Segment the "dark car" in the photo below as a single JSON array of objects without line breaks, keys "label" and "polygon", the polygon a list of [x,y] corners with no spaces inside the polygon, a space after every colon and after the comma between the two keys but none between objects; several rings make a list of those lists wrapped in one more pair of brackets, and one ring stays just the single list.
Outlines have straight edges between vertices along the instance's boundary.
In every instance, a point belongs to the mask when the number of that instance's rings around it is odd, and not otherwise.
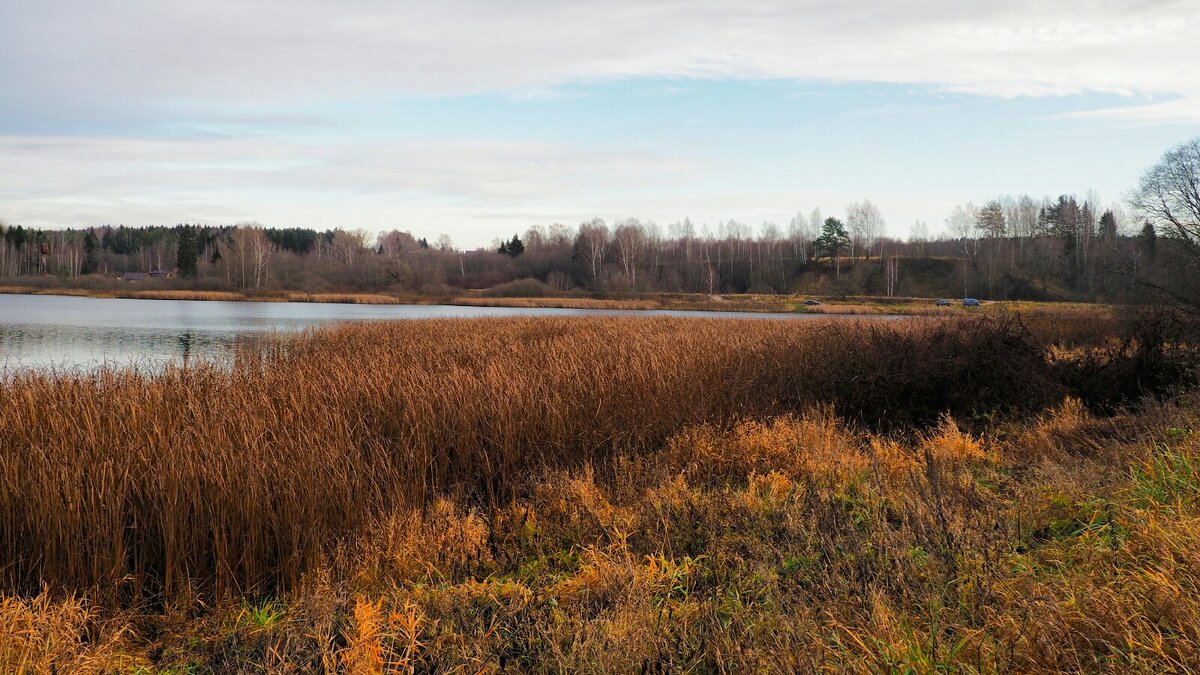
[{"label": "dark car", "polygon": [[952,301],[948,299],[939,299],[935,301],[935,305],[941,307],[946,307],[952,305]]},{"label": "dark car", "polygon": [[977,307],[981,305],[981,303],[978,299],[972,298],[964,298],[963,303],[963,307]]},{"label": "dark car", "polygon": [[814,299],[807,299],[801,304],[808,306],[814,306],[823,304],[819,301]]}]

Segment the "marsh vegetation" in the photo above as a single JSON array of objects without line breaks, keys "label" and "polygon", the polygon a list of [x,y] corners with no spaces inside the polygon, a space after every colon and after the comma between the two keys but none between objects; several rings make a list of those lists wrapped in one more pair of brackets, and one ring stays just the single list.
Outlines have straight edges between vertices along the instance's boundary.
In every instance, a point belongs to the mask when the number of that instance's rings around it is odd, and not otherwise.
[{"label": "marsh vegetation", "polygon": [[1200,659],[1199,632],[1200,403],[1192,392],[1198,342],[1186,318],[1163,314],[1125,318],[1094,312],[1060,316],[788,322],[656,318],[443,320],[345,325],[263,340],[240,350],[232,369],[199,364],[156,373],[23,371],[0,381],[0,632],[0,667],[7,671],[174,669],[181,671],[560,671],[902,669],[1111,671],[1180,669]]}]

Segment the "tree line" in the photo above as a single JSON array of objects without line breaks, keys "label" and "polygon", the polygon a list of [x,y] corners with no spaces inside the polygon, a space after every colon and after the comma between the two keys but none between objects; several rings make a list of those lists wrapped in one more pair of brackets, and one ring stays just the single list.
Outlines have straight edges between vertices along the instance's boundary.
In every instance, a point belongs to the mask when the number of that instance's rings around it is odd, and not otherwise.
[{"label": "tree line", "polygon": [[735,220],[697,226],[688,218],[665,225],[630,218],[610,223],[598,218],[575,225],[534,225],[479,250],[458,250],[444,234],[431,243],[406,231],[390,230],[373,237],[361,230],[263,227],[253,223],[225,226],[182,224],[171,227],[101,227],[49,230],[0,225],[0,277],[54,276],[72,283],[115,278],[126,272],[164,270],[180,277],[174,283],[214,289],[448,293],[469,289],[492,289],[500,295],[571,292],[633,294],[649,292],[866,294],[890,296],[976,296],[987,299],[1047,299],[1139,301],[1156,292],[1191,299],[1196,291],[1188,283],[1200,258],[1200,201],[1194,193],[1200,169],[1199,138],[1168,152],[1129,196],[1126,204],[1101,205],[1095,195],[1001,196],[955,207],[945,218],[940,233],[933,237],[926,221],[912,223],[907,238],[889,236],[885,216],[868,199],[848,205],[842,212],[826,215],[819,208],[795,214],[786,225],[764,222],[757,227]]}]

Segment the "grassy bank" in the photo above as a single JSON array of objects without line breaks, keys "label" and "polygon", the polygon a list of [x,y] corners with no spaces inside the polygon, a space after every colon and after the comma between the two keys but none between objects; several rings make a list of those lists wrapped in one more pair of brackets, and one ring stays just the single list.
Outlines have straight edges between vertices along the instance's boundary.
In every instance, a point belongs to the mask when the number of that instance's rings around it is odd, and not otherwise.
[{"label": "grassy bank", "polygon": [[232,371],[200,367],[158,373],[24,373],[0,381],[0,634],[0,669],[30,671],[154,668],[224,672],[265,670],[674,670],[961,668],[969,670],[1165,670],[1197,659],[1200,454],[1197,399],[1181,394],[1127,413],[1118,407],[1186,382],[1196,343],[1166,320],[1132,323],[1091,316],[1075,318],[790,323],[669,319],[427,321],[343,326],[245,350]]},{"label": "grassy bank", "polygon": [[249,292],[160,288],[143,288],[130,284],[100,289],[0,285],[0,294],[61,295],[84,297],[166,300],[337,303],[354,304],[441,304],[494,307],[634,310],[719,311],[766,313],[853,314],[889,314],[948,317],[1021,313],[1048,313],[1063,314],[1108,313],[1114,310],[1111,306],[1083,303],[1020,301],[987,302],[980,308],[965,308],[958,304],[947,307],[936,307],[933,298],[893,298],[866,296],[842,298],[820,297],[821,305],[807,306],[803,302],[813,296],[754,294],[713,296],[701,294],[664,293],[643,294],[632,297],[596,297],[572,294],[550,297],[496,297],[477,292],[462,294],[428,295],[387,293],[320,293],[293,291],[261,291]]},{"label": "grassy bank", "polygon": [[138,299],[153,300],[232,301],[265,302],[310,302],[364,304],[430,304],[437,300],[412,296],[348,293],[315,293],[287,291],[244,292],[230,291],[174,289],[165,288],[147,289],[131,286],[122,288],[88,289],[58,288],[39,288],[15,286],[0,286],[0,294],[57,295],[79,297]]}]

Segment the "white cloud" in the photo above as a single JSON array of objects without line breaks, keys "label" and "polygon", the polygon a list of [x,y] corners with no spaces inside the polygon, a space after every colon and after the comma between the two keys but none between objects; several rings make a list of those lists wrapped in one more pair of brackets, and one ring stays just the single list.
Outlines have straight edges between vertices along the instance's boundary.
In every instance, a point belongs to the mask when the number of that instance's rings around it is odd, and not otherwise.
[{"label": "white cloud", "polygon": [[155,139],[57,136],[49,137],[0,136],[0,190],[1,218],[30,225],[123,223],[133,225],[187,221],[231,222],[253,218],[275,225],[388,227],[399,218],[424,231],[447,224],[461,241],[477,241],[481,234],[468,231],[472,221],[489,214],[534,211],[546,215],[584,209],[603,197],[614,201],[652,185],[694,178],[699,170],[693,162],[679,157],[577,148],[536,142],[462,142],[406,141],[315,143],[262,139]]},{"label": "white cloud", "polygon": [[[830,213],[865,195],[777,190],[795,175],[790,163],[762,193],[745,191],[744,166],[713,167],[720,159],[629,149],[622,139],[606,149],[511,140],[465,141],[365,138],[345,120],[306,116],[306,111],[395,95],[448,95],[498,91],[520,101],[546,101],[573,94],[560,85],[636,77],[755,78],[900,83],[997,98],[1103,92],[1130,96],[1128,107],[1079,112],[1072,116],[1147,124],[1200,122],[1200,4],[1197,0],[987,1],[766,0],[754,3],[722,0],[412,1],[376,0],[336,3],[321,0],[150,2],[139,0],[0,0],[0,218],[36,225],[132,224],[257,219],[273,225],[403,227],[429,235],[444,229],[462,243],[478,242],[531,223],[631,216],[666,221],[678,218],[787,221],[789,208],[823,205]],[[928,199],[890,199],[862,179],[899,233],[917,216],[934,222],[948,208],[932,187]],[[165,138],[163,128],[193,132],[196,127],[225,131],[227,138]],[[316,142],[311,132],[348,135]]]},{"label": "white cloud", "polygon": [[[346,227],[378,231],[397,227],[430,237],[444,231],[465,246],[482,245],[498,234],[521,231],[532,223],[560,222],[572,225],[597,216],[612,220],[632,216],[665,224],[686,217],[712,225],[731,218],[756,226],[767,219],[784,226],[797,209],[822,204],[831,215],[862,196],[825,190],[700,192],[696,186],[720,168],[672,156],[586,150],[542,143],[490,142],[401,142],[338,144],[308,144],[271,140],[213,140],[0,136],[0,174],[10,178],[0,184],[1,219],[32,225],[160,224],[182,222],[232,223],[254,219],[271,226]],[[899,232],[917,215],[948,210],[949,204],[896,195],[872,195]]]},{"label": "white cloud", "polygon": [[1184,124],[1200,122],[1200,96],[1190,96],[1161,102],[1131,103],[1131,105],[1093,110],[1078,111],[1061,115],[1061,118],[1105,120],[1135,124],[1177,123]]},{"label": "white cloud", "polygon": [[939,0],[923,2],[807,1],[772,0],[752,4],[712,0],[639,0],[396,2],[385,0],[333,3],[320,0],[184,2],[3,0],[5,20],[0,25],[0,71],[13,100],[46,99],[84,107],[90,101],[135,105],[179,100],[265,102],[349,96],[382,91],[449,93],[541,91],[560,83],[635,76],[770,77],[935,84],[954,91],[995,96],[1011,96],[1096,92],[1200,95],[1200,67],[1194,45],[1200,23],[1200,2],[1183,1],[995,2]]}]

